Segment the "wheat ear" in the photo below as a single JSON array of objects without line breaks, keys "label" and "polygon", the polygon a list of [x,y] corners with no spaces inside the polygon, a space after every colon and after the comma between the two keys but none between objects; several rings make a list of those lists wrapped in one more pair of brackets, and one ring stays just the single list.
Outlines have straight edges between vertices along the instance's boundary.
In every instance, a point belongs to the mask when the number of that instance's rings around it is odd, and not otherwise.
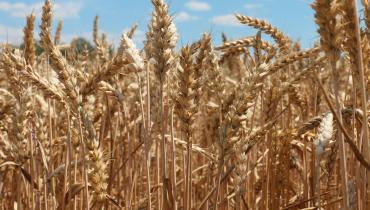
[{"label": "wheat ear", "polygon": [[24,31],[24,39],[23,37],[24,43],[24,48],[25,48],[24,52],[24,56],[26,60],[27,64],[33,66],[35,61],[36,56],[35,53],[35,43],[33,35],[34,35],[35,19],[35,15],[33,12],[31,15],[27,16],[27,23],[23,31]]},{"label": "wheat ear", "polygon": [[45,0],[42,10],[42,22],[40,26],[41,30],[40,34],[42,46],[50,57],[51,64],[58,76],[60,81],[64,84],[66,93],[72,101],[76,101],[77,97],[76,82],[73,77],[71,70],[71,68],[60,52],[53,43],[51,35],[52,13],[52,5],[50,0]]},{"label": "wheat ear", "polygon": [[[148,52],[154,62],[154,72],[159,83],[160,87],[160,109],[161,131],[161,143],[160,145],[161,161],[160,161],[162,170],[161,171],[162,183],[165,183],[167,175],[166,152],[166,144],[165,135],[166,131],[164,107],[165,82],[169,71],[175,69],[176,63],[174,53],[174,49],[177,43],[177,30],[175,25],[169,14],[167,4],[162,0],[152,0],[152,4],[155,6],[152,15],[151,23],[149,27],[147,49],[148,47]],[[170,189],[164,186],[162,194],[162,201],[165,206],[168,202],[167,193]],[[155,48],[155,52],[151,50]]]},{"label": "wheat ear", "polygon": [[64,21],[60,20],[58,22],[57,28],[55,33],[54,42],[55,45],[59,45],[61,40],[61,35],[63,26],[63,22]]},{"label": "wheat ear", "polygon": [[272,25],[264,20],[262,20],[255,18],[250,17],[241,15],[242,14],[235,14],[236,18],[238,19],[240,23],[248,25],[264,32],[265,33],[270,35],[278,44],[282,51],[288,50],[290,47],[291,43],[290,38],[282,33],[282,32]]},{"label": "wheat ear", "polygon": [[326,147],[333,136],[333,115],[332,113],[328,113],[323,117],[322,121],[318,130],[318,134],[314,142],[315,146],[315,153],[316,151],[315,158],[316,158],[315,163],[315,167],[316,173],[315,178],[315,193],[317,196],[316,202],[316,206],[321,207],[320,196],[320,165],[321,156],[323,155],[325,148]]}]

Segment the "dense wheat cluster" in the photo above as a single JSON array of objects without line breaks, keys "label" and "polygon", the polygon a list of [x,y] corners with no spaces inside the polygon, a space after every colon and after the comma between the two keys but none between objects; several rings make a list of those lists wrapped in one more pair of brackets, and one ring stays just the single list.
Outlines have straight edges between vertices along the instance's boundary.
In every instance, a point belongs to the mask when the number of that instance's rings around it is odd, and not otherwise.
[{"label": "dense wheat cluster", "polygon": [[[132,41],[137,25],[121,36],[120,46],[114,50],[104,34],[99,32],[99,18],[95,18],[92,34],[94,47],[77,46],[76,42],[61,45],[62,21],[57,24],[56,31],[52,34],[53,18],[53,6],[50,0],[45,0],[42,13],[39,36],[35,35],[35,13],[27,16],[24,29],[24,44],[19,48],[3,43],[0,47],[0,210],[78,210],[82,209],[127,210],[221,210],[234,209],[273,210],[322,209],[363,210],[370,209],[370,149],[367,90],[370,86],[370,2],[362,0],[362,10],[358,9],[355,0],[315,0],[312,5],[320,39],[313,48],[302,50],[300,44],[266,21],[238,14],[234,16],[242,24],[257,29],[258,33],[231,41],[223,34],[223,44],[214,46],[210,33],[203,33],[197,42],[179,46],[177,42],[179,36],[168,6],[164,0],[152,0],[153,12],[143,49],[138,49]],[[41,45],[42,50],[37,50],[36,43]]]}]

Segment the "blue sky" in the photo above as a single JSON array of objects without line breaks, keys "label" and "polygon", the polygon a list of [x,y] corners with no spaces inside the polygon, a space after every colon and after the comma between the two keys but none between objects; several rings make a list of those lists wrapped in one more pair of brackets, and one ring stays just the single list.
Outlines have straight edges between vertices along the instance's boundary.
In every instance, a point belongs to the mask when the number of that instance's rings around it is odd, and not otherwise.
[{"label": "blue sky", "polygon": [[[313,0],[168,0],[171,15],[175,16],[175,20],[179,33],[179,40],[180,44],[184,44],[193,42],[201,37],[202,32],[209,32],[213,35],[215,44],[219,44],[221,32],[225,32],[228,37],[236,39],[256,34],[256,32],[248,27],[238,24],[234,18],[233,13],[237,12],[242,14],[264,19],[270,22],[288,35],[294,40],[300,40],[304,48],[311,46],[318,38],[316,31],[316,27],[314,23],[313,12],[310,6]],[[68,43],[73,37],[81,36],[91,40],[91,34],[94,16],[98,14],[100,17],[100,30],[106,32],[109,38],[112,43],[118,43],[120,35],[123,31],[128,30],[132,24],[137,23],[139,27],[134,40],[140,45],[144,38],[150,18],[152,7],[150,0],[54,0],[55,16],[54,20],[63,19],[64,23],[63,32],[63,41]],[[25,23],[25,15],[33,11],[38,15],[37,22],[38,26],[40,23],[40,17],[43,0],[0,0],[0,42],[7,40],[12,43],[20,43],[22,40],[22,29]]]}]

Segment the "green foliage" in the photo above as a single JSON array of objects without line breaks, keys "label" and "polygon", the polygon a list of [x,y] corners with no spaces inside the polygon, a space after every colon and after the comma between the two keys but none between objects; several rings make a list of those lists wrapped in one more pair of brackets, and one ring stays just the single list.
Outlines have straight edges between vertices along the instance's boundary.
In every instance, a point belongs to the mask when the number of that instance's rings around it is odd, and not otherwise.
[{"label": "green foliage", "polygon": [[73,49],[75,49],[76,53],[80,54],[81,53],[82,53],[84,49],[87,49],[90,53],[94,49],[92,45],[89,41],[84,38],[80,37],[73,39],[70,44]]},{"label": "green foliage", "polygon": [[[38,57],[43,51],[44,51],[42,47],[41,46],[40,41],[36,40],[38,41],[35,41],[35,46],[36,52],[35,52]],[[23,43],[18,47],[23,50],[24,48],[24,43]]]}]

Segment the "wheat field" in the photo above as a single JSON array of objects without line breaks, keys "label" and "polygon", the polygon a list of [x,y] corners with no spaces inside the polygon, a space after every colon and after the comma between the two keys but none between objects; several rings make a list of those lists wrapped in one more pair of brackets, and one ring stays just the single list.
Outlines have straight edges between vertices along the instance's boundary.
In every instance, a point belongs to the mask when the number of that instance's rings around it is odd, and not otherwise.
[{"label": "wheat field", "polygon": [[137,25],[122,35],[116,50],[99,29],[99,17],[95,18],[92,31],[93,46],[79,45],[77,41],[61,45],[62,22],[58,22],[56,30],[52,33],[53,7],[51,0],[45,0],[42,10],[40,33],[35,35],[35,14],[28,14],[24,28],[23,45],[16,47],[0,42],[0,210],[80,210],[85,209],[124,210],[269,210],[370,210],[370,147],[367,91],[370,85],[370,1],[362,0],[361,10],[356,0],[315,0],[312,4],[319,36],[314,48],[304,49],[283,32],[266,21],[235,13],[235,18],[246,27],[257,29],[258,33],[232,40],[222,33],[222,44],[216,46],[211,35],[206,32],[195,42],[180,46],[177,42],[179,36],[168,6],[164,0],[151,0],[153,11],[142,50],[137,48],[133,39]]}]

